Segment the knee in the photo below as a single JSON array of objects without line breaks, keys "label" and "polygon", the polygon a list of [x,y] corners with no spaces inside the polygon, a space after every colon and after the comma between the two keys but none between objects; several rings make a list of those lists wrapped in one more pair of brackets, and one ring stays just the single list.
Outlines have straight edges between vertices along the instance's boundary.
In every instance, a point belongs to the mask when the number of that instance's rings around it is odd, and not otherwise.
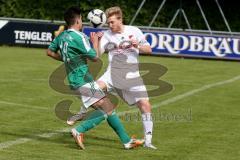
[{"label": "knee", "polygon": [[149,100],[141,100],[137,103],[141,106],[145,106],[143,107],[151,108],[151,104],[150,104]]},{"label": "knee", "polygon": [[107,88],[106,84],[102,81],[98,80],[97,83],[102,90],[105,90]]},{"label": "knee", "polygon": [[137,104],[142,113],[150,113],[151,111],[151,105],[149,101],[147,100],[140,100]]}]

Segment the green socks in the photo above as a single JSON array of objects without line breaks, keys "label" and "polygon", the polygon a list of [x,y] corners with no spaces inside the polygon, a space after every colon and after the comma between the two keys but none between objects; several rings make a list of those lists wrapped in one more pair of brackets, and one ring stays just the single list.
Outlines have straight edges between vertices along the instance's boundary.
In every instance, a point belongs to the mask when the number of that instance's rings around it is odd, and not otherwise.
[{"label": "green socks", "polygon": [[104,120],[105,120],[107,116],[102,110],[96,109],[98,110],[95,110],[89,114],[87,118],[79,125],[76,128],[76,129],[79,133],[83,133],[93,128],[99,124]]},{"label": "green socks", "polygon": [[123,144],[127,143],[131,140],[127,133],[126,132],[123,125],[122,124],[119,118],[116,114],[115,111],[110,115],[108,115],[107,121],[110,126],[112,127],[115,132],[119,137],[121,141]]},{"label": "green socks", "polygon": [[103,111],[98,109],[92,112],[88,115],[87,119],[86,119],[79,125],[75,128],[79,133],[84,133],[89,130],[93,128],[99,124],[104,120],[105,120],[107,116],[107,121],[107,122],[119,137],[121,141],[123,144],[127,143],[131,140],[127,133],[126,132],[119,118],[114,111],[111,115],[108,115],[108,117]]}]

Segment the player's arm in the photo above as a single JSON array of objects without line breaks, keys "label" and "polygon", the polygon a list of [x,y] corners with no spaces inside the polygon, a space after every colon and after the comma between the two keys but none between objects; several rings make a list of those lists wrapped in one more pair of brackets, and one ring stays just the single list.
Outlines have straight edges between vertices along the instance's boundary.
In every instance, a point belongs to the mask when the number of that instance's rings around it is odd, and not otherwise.
[{"label": "player's arm", "polygon": [[46,55],[56,60],[62,61],[61,55],[59,53],[55,52],[54,53],[51,49],[47,49],[46,53],[48,54]]},{"label": "player's arm", "polygon": [[144,53],[151,54],[152,52],[152,47],[151,49],[150,45],[140,45],[138,46],[139,52]]},{"label": "player's arm", "polygon": [[137,48],[137,50],[138,48],[140,53],[144,53],[151,54],[152,50],[150,45],[143,43],[138,42],[138,40],[134,39],[131,40],[132,42],[133,47]]},{"label": "player's arm", "polygon": [[95,33],[97,32],[91,32],[90,35],[90,39],[93,45],[93,47],[96,52],[97,59],[98,58],[99,58],[101,54],[100,49],[99,45],[100,47],[100,40],[103,35],[103,34],[104,33],[100,32]]},{"label": "player's arm", "polygon": [[152,53],[152,49],[150,45],[147,41],[144,35],[140,29],[136,28],[136,39],[131,39],[133,47],[134,47],[140,50],[138,51],[141,53],[151,54]]},{"label": "player's arm", "polygon": [[62,61],[62,57],[61,56],[58,52],[59,48],[59,44],[58,46],[59,42],[59,38],[57,36],[51,43],[48,48],[46,52],[47,56],[48,56],[56,60]]}]

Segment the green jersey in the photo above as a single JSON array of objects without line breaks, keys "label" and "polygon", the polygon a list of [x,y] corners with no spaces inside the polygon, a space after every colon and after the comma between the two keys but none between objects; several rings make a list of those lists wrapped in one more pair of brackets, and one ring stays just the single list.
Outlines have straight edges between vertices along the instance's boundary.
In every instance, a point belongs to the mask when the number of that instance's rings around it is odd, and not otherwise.
[{"label": "green jersey", "polygon": [[52,41],[49,47],[51,51],[56,52],[60,50],[61,57],[63,62],[64,62],[68,80],[71,88],[75,89],[89,82],[93,81],[93,76],[89,73],[89,69],[87,64],[87,60],[88,58],[92,59],[96,57],[96,53],[95,50],[90,47],[90,44],[88,38],[84,33],[77,31],[73,29],[69,29],[63,32]]}]

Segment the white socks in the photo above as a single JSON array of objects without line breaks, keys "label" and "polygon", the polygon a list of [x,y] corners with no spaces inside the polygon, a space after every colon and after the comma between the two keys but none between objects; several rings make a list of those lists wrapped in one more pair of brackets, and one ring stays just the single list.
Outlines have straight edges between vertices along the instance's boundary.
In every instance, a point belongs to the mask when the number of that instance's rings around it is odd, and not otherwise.
[{"label": "white socks", "polygon": [[148,145],[152,143],[152,137],[153,125],[151,113],[143,113],[142,115],[142,119],[144,131],[145,139],[145,144]]}]

